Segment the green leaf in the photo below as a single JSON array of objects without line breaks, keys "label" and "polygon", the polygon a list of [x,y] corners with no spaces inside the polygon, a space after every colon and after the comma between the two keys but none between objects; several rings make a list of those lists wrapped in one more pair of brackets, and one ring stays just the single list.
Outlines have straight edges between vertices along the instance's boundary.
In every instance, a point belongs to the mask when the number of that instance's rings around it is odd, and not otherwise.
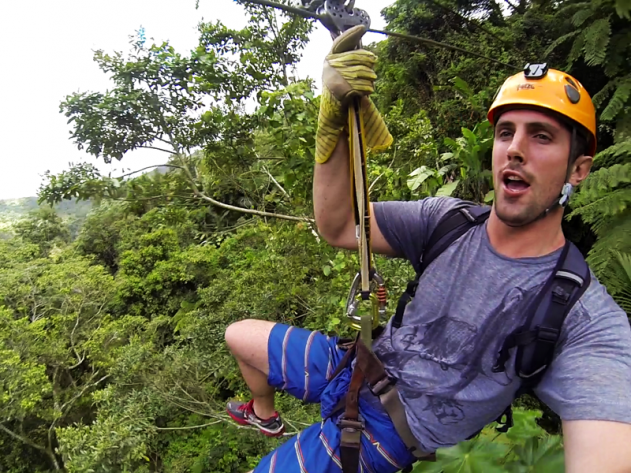
[{"label": "green leaf", "polygon": [[479,438],[469,441],[462,442],[453,447],[445,449],[439,449],[437,453],[437,464],[440,464],[444,473],[499,473],[504,471],[499,465],[499,461],[506,453],[508,449],[506,445],[498,443],[493,443],[483,439]]},{"label": "green leaf", "polygon": [[618,116],[625,106],[631,94],[631,77],[627,77],[619,84],[607,106],[603,111],[600,118],[607,121],[612,120]]},{"label": "green leaf", "polygon": [[513,453],[517,456],[517,460],[507,464],[508,471],[515,473],[529,472],[546,473],[563,473],[564,469],[564,456],[560,436],[546,436],[540,437],[533,437],[528,439],[522,444],[515,446]]},{"label": "green leaf", "polygon": [[544,55],[544,56],[548,56],[560,45],[569,39],[574,37],[580,33],[581,33],[581,30],[576,30],[558,38],[550,44],[550,46],[545,50]]},{"label": "green leaf", "polygon": [[494,190],[490,190],[485,196],[484,198],[484,202],[486,203],[490,203],[494,201],[495,197],[495,192]]},{"label": "green leaf", "polygon": [[594,13],[590,8],[587,9],[581,10],[574,14],[572,18],[572,23],[575,27],[579,27],[588,19],[595,14]]},{"label": "green leaf", "polygon": [[324,265],[322,268],[322,270],[325,276],[329,276],[331,273],[331,267],[327,265]]},{"label": "green leaf", "polygon": [[416,169],[409,174],[412,178],[407,180],[407,185],[409,189],[413,191],[417,189],[425,180],[434,174],[434,170],[431,169],[425,166],[420,166],[422,167]]},{"label": "green leaf", "polygon": [[473,96],[474,94],[473,90],[470,87],[467,82],[462,79],[458,77],[454,77],[456,78],[451,79],[451,81],[456,89],[462,92],[469,98]]},{"label": "green leaf", "polygon": [[616,0],[615,5],[616,12],[620,18],[628,19],[627,20],[631,19],[631,0]]},{"label": "green leaf", "polygon": [[472,131],[468,129],[463,127],[462,129],[462,133],[463,135],[467,140],[472,145],[478,141],[476,136]]},{"label": "green leaf", "polygon": [[447,197],[451,196],[456,189],[460,181],[461,180],[456,180],[452,182],[447,184],[446,184],[439,188],[435,195],[438,197]]},{"label": "green leaf", "polygon": [[607,53],[607,48],[610,40],[611,32],[611,27],[609,18],[605,18],[594,21],[585,31],[585,43],[584,50],[586,63],[591,66],[602,64],[606,57]]},{"label": "green leaf", "polygon": [[530,410],[514,409],[513,414],[514,426],[510,429],[506,435],[508,439],[515,441],[520,441],[543,435],[546,433],[536,422],[537,418],[541,417],[542,413],[540,411]]}]

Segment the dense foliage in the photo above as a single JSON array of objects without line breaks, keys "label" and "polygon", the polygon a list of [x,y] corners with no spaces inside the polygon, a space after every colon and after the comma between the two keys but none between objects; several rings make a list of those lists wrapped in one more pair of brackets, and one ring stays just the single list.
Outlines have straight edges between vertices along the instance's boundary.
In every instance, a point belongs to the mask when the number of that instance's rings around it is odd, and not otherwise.
[{"label": "dense foliage", "polygon": [[[104,160],[121,159],[134,148],[149,147],[165,152],[165,166],[121,176],[102,176],[94,166],[79,163],[58,175],[48,175],[38,197],[43,207],[11,226],[10,238],[0,239],[0,472],[245,472],[279,442],[230,423],[223,409],[226,399],[247,396],[247,389],[222,338],[227,325],[249,316],[339,334],[350,331],[342,316],[348,286],[357,269],[356,254],[331,248],[319,238],[312,219],[311,187],[315,132],[319,100],[312,83],[296,80],[293,71],[313,25],[263,8],[245,7],[251,22],[239,32],[217,23],[200,24],[198,48],[181,54],[168,44],[149,45],[134,36],[128,54],[97,52],[94,61],[113,79],[110,91],[72,94],[61,103],[77,146]],[[566,222],[566,234],[588,254],[592,268],[627,312],[631,312],[631,250],[629,246],[631,185],[628,38],[630,34],[628,2],[506,2],[398,0],[384,11],[390,29],[447,42],[521,67],[526,61],[547,59],[551,66],[572,72],[593,94],[601,119],[596,170],[580,189]],[[452,195],[481,202],[494,199],[489,165],[493,131],[484,116],[497,88],[511,70],[461,53],[390,39],[370,46],[379,56],[376,100],[396,141],[389,151],[368,157],[372,200],[415,199],[430,195]],[[555,417],[530,400],[520,400],[514,428],[502,435],[489,426],[479,437],[438,453],[438,462],[418,465],[415,471],[554,472],[563,470],[562,442]],[[278,404],[291,433],[318,419],[318,409],[279,393]],[[389,310],[413,270],[402,261],[377,257],[376,264],[389,285]],[[96,203],[80,228],[45,206],[71,199]]]}]

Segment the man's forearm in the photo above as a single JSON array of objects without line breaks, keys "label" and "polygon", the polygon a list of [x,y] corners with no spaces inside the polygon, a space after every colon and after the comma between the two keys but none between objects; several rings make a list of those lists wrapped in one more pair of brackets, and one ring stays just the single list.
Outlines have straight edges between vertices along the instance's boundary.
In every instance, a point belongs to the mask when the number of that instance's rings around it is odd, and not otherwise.
[{"label": "man's forearm", "polygon": [[342,133],[331,157],[323,164],[316,163],[314,173],[314,188],[313,192],[315,217],[319,232],[326,241],[336,246],[336,242],[340,241],[354,224],[350,191],[350,180],[348,134]]}]

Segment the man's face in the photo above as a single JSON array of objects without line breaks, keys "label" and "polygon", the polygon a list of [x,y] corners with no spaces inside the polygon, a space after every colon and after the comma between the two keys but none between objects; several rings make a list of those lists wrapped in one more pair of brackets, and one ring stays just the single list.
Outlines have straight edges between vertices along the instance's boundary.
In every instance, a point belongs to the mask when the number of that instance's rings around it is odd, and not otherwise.
[{"label": "man's face", "polygon": [[561,189],[565,181],[570,148],[571,134],[563,125],[553,118],[543,113],[530,110],[512,110],[502,114],[496,124],[493,151],[493,171],[495,194],[495,211],[500,220],[511,226],[519,226],[533,221],[559,197]]}]

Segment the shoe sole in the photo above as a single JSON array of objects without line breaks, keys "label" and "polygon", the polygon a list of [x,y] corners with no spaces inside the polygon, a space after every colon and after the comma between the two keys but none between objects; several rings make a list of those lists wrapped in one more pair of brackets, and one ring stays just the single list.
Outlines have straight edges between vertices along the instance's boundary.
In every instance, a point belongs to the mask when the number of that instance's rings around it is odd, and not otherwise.
[{"label": "shoe sole", "polygon": [[260,425],[246,420],[238,417],[228,410],[225,410],[231,418],[240,425],[246,426],[250,425],[254,426],[258,429],[265,435],[268,437],[279,437],[283,435],[285,429],[284,425],[277,431],[273,431],[266,429]]}]

